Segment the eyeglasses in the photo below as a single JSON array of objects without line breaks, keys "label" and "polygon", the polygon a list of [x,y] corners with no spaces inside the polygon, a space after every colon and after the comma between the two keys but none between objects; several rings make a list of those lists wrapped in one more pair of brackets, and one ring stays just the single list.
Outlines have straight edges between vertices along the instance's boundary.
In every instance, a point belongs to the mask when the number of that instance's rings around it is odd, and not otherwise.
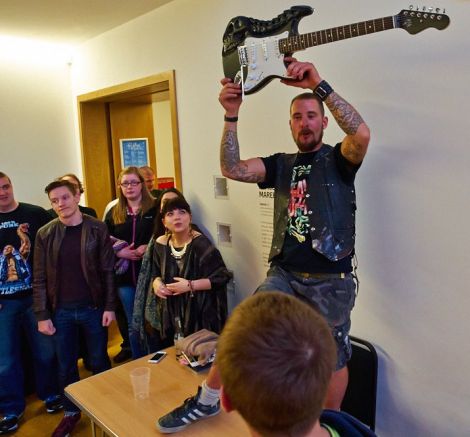
[{"label": "eyeglasses", "polygon": [[6,184],[2,186],[0,186],[0,189],[6,191],[10,189],[11,188],[11,184]]},{"label": "eyeglasses", "polygon": [[133,181],[129,182],[125,182],[121,183],[120,184],[121,187],[128,188],[129,186],[134,187],[135,187],[141,184],[141,182],[139,181]]}]

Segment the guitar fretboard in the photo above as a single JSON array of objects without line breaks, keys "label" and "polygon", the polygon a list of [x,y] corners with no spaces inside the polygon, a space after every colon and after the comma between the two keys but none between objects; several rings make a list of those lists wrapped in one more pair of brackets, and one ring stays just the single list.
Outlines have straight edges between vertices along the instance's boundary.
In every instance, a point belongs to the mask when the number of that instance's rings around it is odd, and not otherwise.
[{"label": "guitar fretboard", "polygon": [[311,47],[364,35],[391,29],[395,27],[394,16],[385,17],[332,28],[285,38],[279,40],[279,51],[284,54],[293,52]]}]

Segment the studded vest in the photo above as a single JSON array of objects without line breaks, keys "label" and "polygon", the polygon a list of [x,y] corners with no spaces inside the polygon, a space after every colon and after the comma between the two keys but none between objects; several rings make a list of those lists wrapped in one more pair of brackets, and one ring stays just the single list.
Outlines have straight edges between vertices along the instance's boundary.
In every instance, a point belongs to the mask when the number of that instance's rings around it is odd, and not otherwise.
[{"label": "studded vest", "polygon": [[[355,218],[356,202],[354,186],[344,183],[336,165],[333,147],[324,144],[315,156],[308,179],[308,192],[306,196],[306,203],[308,208],[309,230],[312,242],[312,248],[332,261],[337,261],[349,255],[354,250],[355,232]],[[272,244],[269,259],[270,261],[281,252],[287,228],[288,218],[288,207],[290,192],[291,177],[297,154],[281,154],[277,160],[277,167],[275,185],[274,216],[274,230]]]}]

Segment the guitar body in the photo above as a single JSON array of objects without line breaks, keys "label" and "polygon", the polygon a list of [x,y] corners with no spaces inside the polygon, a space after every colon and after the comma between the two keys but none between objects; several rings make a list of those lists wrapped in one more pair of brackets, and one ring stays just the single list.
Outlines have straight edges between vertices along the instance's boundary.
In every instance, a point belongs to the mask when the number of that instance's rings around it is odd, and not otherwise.
[{"label": "guitar body", "polygon": [[[298,24],[301,18],[313,13],[313,9],[308,6],[293,6],[272,20],[264,21],[242,16],[236,17],[230,20],[223,37],[223,43],[222,58],[225,77],[232,79],[236,83],[243,83],[244,93],[248,95],[261,89],[274,78],[285,78],[285,70],[284,55],[278,51],[278,40],[290,36],[298,35]],[[246,59],[246,63],[240,60]],[[242,69],[242,62],[245,64]]]}]

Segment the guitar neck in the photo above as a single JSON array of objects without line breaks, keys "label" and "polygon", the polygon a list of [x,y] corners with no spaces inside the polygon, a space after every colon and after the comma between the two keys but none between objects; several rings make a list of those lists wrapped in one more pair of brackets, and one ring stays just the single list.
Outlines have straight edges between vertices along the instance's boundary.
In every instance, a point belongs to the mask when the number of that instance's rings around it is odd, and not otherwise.
[{"label": "guitar neck", "polygon": [[348,25],[331,28],[309,33],[283,38],[279,40],[279,49],[281,53],[286,54],[305,49],[310,47],[317,46],[341,40],[369,34],[391,29],[397,27],[395,21],[395,16],[390,16],[377,19],[360,22]]}]

